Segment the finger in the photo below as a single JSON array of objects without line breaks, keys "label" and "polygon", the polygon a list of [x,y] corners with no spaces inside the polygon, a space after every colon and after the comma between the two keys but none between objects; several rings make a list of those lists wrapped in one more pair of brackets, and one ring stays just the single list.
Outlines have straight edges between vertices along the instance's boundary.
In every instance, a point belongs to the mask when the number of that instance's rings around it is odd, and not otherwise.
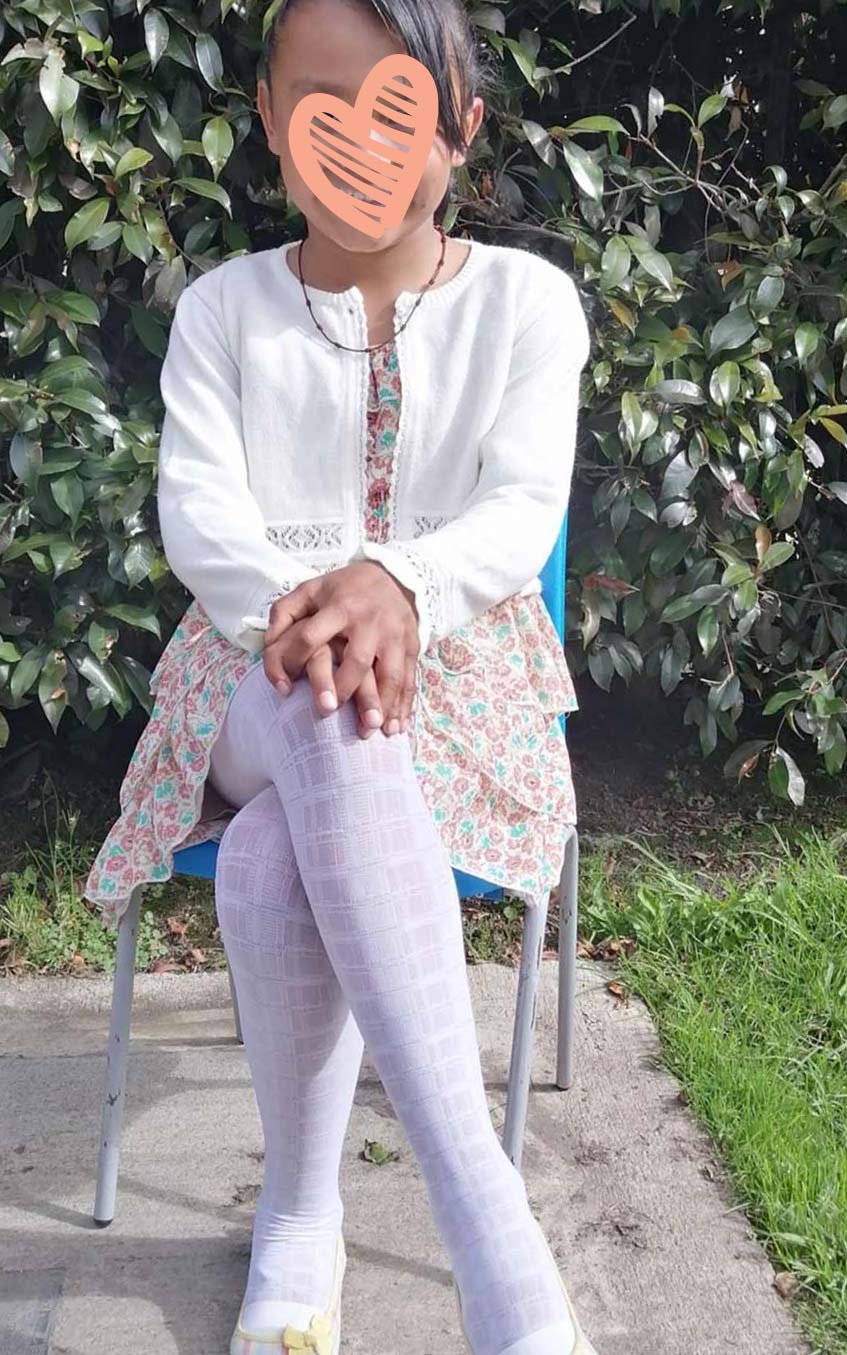
[{"label": "finger", "polygon": [[288,695],[292,687],[292,681],[283,664],[279,649],[276,645],[263,651],[263,664],[266,677],[282,695]]},{"label": "finger", "polygon": [[352,628],[347,640],[342,662],[335,674],[335,689],[340,704],[349,699],[357,689],[368,673],[373,669],[378,641],[378,630],[374,627],[363,623]]},{"label": "finger", "polygon": [[265,646],[275,643],[288,629],[292,623],[309,616],[317,609],[314,585],[321,580],[307,580],[273,603],[270,612],[269,624],[265,634]]},{"label": "finger", "polygon": [[299,665],[304,665],[320,650],[328,646],[332,640],[346,625],[346,613],[337,606],[329,605],[320,609],[307,617],[296,622],[279,641],[286,666],[292,671]]},{"label": "finger", "polygon": [[417,654],[406,654],[404,686],[401,695],[401,707],[400,726],[401,732],[406,732],[407,726],[412,713],[417,685],[417,668],[418,658]]},{"label": "finger", "polygon": [[315,653],[306,665],[306,670],[313,692],[318,710],[324,715],[337,709],[338,703],[333,674],[333,659],[330,646],[327,644]]},{"label": "finger", "polygon": [[364,738],[368,738],[382,725],[383,720],[375,674],[372,667],[365,676],[354,694],[359,714],[359,733]]},{"label": "finger", "polygon": [[386,644],[377,656],[375,667],[380,699],[384,717],[383,729],[388,736],[400,733],[401,700],[405,679],[405,653],[401,643],[397,641]]}]

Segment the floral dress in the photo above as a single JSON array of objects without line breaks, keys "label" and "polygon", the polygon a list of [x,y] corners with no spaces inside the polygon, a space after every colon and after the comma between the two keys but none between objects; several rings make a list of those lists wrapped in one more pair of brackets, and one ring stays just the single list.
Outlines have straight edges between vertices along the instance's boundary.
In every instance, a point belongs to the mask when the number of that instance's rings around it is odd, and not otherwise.
[{"label": "floral dress", "polygon": [[[576,807],[565,735],[558,717],[579,707],[560,641],[540,594],[510,597],[429,646],[419,657],[415,705],[407,727],[421,789],[455,868],[482,878],[534,904],[558,884],[569,826],[576,822]],[[85,896],[101,906],[104,924],[115,927],[137,885],[171,877],[174,850],[220,838],[233,812],[208,779],[210,754],[236,687],[262,656],[237,647],[216,629],[196,600],[187,609],[156,666],[150,684],[155,702],[120,789],[120,815],[101,847],[86,883]],[[401,397],[398,357],[393,343],[372,353],[368,411],[367,502],[364,535],[375,542],[388,540],[388,500]]]}]

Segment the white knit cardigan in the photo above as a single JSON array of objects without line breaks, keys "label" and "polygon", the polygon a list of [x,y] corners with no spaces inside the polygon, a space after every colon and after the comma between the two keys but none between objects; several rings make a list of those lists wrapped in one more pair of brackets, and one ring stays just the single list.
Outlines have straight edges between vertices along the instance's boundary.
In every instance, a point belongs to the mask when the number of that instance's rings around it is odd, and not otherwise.
[{"label": "white knit cardigan", "polygon": [[[579,374],[588,354],[589,337],[577,290],[567,274],[539,256],[511,247],[474,242],[456,277],[428,292],[396,342],[403,396],[387,504],[388,542],[365,541],[368,355],[337,350],[316,330],[285,256],[294,243],[228,259],[194,280],[178,299],[160,379],[165,411],[159,454],[158,507],[164,547],[170,566],[224,635],[245,650],[260,651],[272,601],[309,578],[360,558],[377,560],[416,595],[421,650],[514,593],[539,592],[538,575],[555,543],[569,498],[577,423]],[[355,285],[340,293],[308,288],[315,312],[328,333],[351,348],[368,345],[367,319],[361,291]],[[419,294],[401,293],[395,305],[395,330],[403,323]]]}]

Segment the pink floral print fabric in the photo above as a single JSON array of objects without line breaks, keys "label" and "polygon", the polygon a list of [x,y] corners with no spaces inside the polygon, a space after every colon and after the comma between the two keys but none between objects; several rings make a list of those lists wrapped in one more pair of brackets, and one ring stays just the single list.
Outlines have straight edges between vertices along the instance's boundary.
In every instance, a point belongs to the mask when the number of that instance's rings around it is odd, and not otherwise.
[{"label": "pink floral print fabric", "polygon": [[[417,694],[409,734],[421,788],[455,867],[536,902],[558,883],[568,829],[577,819],[569,756],[560,716],[579,707],[557,633],[540,595],[514,595],[431,645],[419,658]],[[210,753],[237,685],[261,657],[236,647],[218,631],[195,600],[172,635],[152,675],[153,711],[134,752],[120,791],[120,815],[100,849],[87,881],[85,896],[100,905],[105,925],[116,926],[138,884],[170,878],[176,849],[219,838],[233,812],[208,780]],[[389,540],[394,461],[401,397],[397,352],[393,343],[371,354],[365,535],[371,540]]]}]

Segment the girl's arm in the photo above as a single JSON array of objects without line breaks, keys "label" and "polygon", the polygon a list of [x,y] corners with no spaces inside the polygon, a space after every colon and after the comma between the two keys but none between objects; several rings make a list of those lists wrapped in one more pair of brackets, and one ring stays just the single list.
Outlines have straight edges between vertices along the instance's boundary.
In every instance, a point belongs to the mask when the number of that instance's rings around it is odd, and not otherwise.
[{"label": "girl's arm", "polygon": [[218,313],[192,284],[183,291],[176,306],[159,383],[166,409],[160,440],[158,479],[158,511],[164,550],[171,569],[193,594],[216,627],[236,645],[256,653],[262,650],[271,602],[319,572],[301,563],[267,539],[261,508],[250,490],[241,421],[239,372],[229,351]]},{"label": "girl's arm", "polygon": [[360,555],[379,562],[416,595],[421,649],[515,593],[541,572],[557,540],[569,499],[575,450],[580,373],[589,353],[589,333],[576,287],[567,275],[550,264],[541,287],[531,288],[536,313],[527,316],[514,345],[506,388],[495,422],[480,442],[480,471],[477,486],[462,513],[440,529],[411,541],[363,542]]}]

